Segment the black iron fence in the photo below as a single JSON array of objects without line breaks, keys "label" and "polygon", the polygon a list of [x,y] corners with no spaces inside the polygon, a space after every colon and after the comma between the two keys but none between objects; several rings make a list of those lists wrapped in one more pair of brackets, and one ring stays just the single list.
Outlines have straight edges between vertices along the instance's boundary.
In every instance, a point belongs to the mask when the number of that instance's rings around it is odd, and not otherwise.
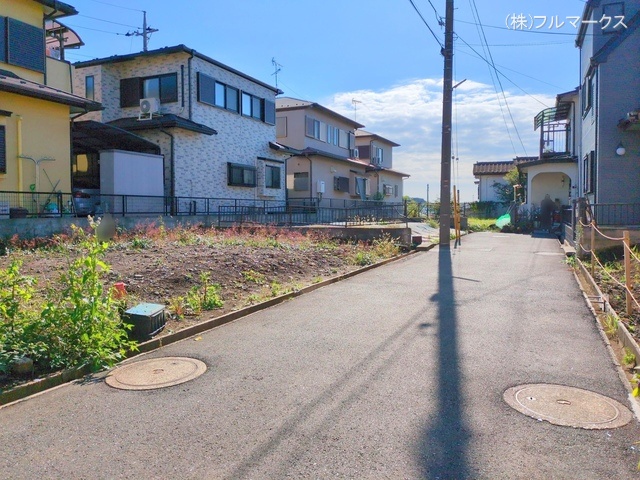
[{"label": "black iron fence", "polygon": [[591,210],[596,223],[601,226],[633,226],[640,225],[640,203],[621,204],[608,203],[604,204],[597,204],[591,205]]},{"label": "black iron fence", "polygon": [[0,191],[0,219],[11,218],[32,218],[101,215],[107,213],[117,216],[183,216],[204,215],[217,217],[219,225],[250,223],[288,225],[337,224],[346,226],[373,223],[405,221],[405,204],[373,201],[326,199],[293,199],[288,202],[280,200],[263,200],[193,197],[167,197],[155,196],[94,194],[84,191],[72,193],[15,192]]}]

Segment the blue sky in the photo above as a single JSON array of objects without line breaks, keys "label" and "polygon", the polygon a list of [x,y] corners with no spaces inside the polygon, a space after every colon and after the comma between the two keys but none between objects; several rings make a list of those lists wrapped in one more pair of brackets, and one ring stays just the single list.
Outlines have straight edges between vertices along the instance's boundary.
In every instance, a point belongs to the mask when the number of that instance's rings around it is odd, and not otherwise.
[{"label": "blue sky", "polygon": [[[314,101],[354,118],[353,98],[357,100],[357,120],[368,129],[402,145],[394,151],[394,167],[412,175],[405,183],[405,195],[424,197],[429,183],[432,201],[439,195],[442,75],[443,63],[439,45],[409,0],[326,0],[320,3],[306,0],[186,0],[180,2],[161,0],[68,0],[81,14],[65,20],[87,44],[77,51],[69,51],[67,57],[71,62],[142,51],[142,38],[123,35],[142,25],[142,9],[147,11],[148,26],[159,29],[151,38],[149,49],[184,44],[263,81],[275,85],[273,58],[281,65],[277,83],[286,95]],[[456,89],[454,112],[454,177],[464,202],[478,199],[471,168],[474,162],[508,160],[517,155],[537,155],[537,136],[533,129],[533,117],[541,110],[554,104],[556,94],[574,89],[579,84],[578,51],[574,45],[577,29],[569,23],[582,15],[584,0],[456,0],[456,22],[455,81],[467,80]],[[412,0],[441,43],[444,29],[438,25],[437,16],[445,16],[445,0]],[[478,58],[479,54],[489,59],[475,22],[479,16],[491,55],[499,72],[500,86],[485,60]],[[513,30],[509,21],[521,13],[529,30]]]}]

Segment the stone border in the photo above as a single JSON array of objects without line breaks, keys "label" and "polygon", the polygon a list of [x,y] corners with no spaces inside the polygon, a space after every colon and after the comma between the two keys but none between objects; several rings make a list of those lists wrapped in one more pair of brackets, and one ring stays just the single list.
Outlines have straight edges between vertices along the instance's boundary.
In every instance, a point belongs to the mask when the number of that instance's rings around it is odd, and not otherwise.
[{"label": "stone border", "polygon": [[[139,351],[131,352],[126,356],[129,358],[158,349],[162,347],[226,324],[244,317],[323,287],[352,277],[373,269],[405,258],[421,251],[429,251],[437,245],[433,244],[427,248],[423,247],[419,250],[412,250],[407,253],[349,272],[303,288],[297,291],[282,295],[261,303],[240,309],[186,328],[162,337],[143,342],[138,345]],[[92,372],[88,365],[74,369],[70,369],[60,372],[20,385],[8,390],[0,392],[0,409],[31,396],[84,377]]]}]

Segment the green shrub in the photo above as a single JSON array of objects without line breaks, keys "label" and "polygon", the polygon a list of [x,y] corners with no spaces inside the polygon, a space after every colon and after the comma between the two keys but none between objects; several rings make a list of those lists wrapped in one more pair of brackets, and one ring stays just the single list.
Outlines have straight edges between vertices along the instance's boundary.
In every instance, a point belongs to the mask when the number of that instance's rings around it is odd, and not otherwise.
[{"label": "green shrub", "polygon": [[66,368],[88,364],[95,370],[113,365],[124,358],[127,352],[137,349],[136,342],[128,340],[127,332],[132,326],[122,323],[118,308],[118,302],[112,298],[111,290],[103,286],[102,279],[111,268],[102,260],[108,247],[108,243],[99,241],[95,234],[80,233],[80,256],[70,264],[68,271],[62,273],[60,278],[61,288],[48,290],[45,304],[41,316],[41,334],[47,347],[48,362],[51,368]]}]

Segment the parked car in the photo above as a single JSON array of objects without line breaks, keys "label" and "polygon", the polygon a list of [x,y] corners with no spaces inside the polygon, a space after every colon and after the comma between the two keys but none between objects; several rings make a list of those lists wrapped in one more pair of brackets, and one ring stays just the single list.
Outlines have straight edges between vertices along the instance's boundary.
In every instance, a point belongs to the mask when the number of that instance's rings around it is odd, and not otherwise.
[{"label": "parked car", "polygon": [[74,188],[72,192],[74,210],[77,216],[81,216],[94,215],[98,213],[102,213],[100,194],[100,189],[80,188]]}]

